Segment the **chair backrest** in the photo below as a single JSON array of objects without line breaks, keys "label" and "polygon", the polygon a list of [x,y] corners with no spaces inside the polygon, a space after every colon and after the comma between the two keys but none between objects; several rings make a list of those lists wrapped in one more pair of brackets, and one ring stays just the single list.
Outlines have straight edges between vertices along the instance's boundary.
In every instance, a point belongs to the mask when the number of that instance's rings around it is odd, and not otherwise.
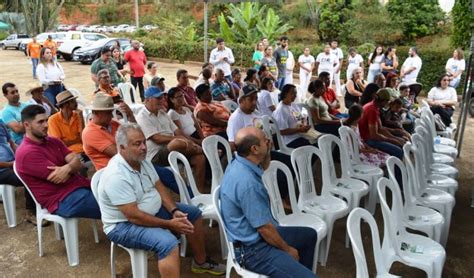
[{"label": "chair backrest", "polygon": [[418,135],[416,136],[415,137],[415,141],[422,141],[421,147],[423,148],[423,154],[425,155],[426,165],[425,165],[427,169],[429,169],[429,165],[434,162],[433,160],[433,156],[428,154],[430,154],[434,153],[434,141],[429,133],[428,128],[425,123],[422,122],[420,125],[415,128],[415,132],[412,136],[412,142],[413,140],[413,135]]},{"label": "chair backrest", "polygon": [[224,100],[220,102],[223,106],[224,105],[231,113],[235,111],[239,106],[235,101],[231,100]]},{"label": "chair backrest", "polygon": [[377,278],[380,275],[384,275],[388,274],[385,265],[380,243],[379,230],[374,218],[367,210],[360,208],[356,208],[351,211],[348,217],[346,225],[356,263],[356,277],[361,278],[370,277],[368,270],[367,263],[361,236],[361,220],[364,220],[369,225],[371,233],[373,253],[374,257],[377,274]]},{"label": "chair backrest", "polygon": [[[407,205],[414,205],[416,200],[413,191],[413,184],[414,182],[407,171],[406,167],[402,161],[398,157],[391,156],[386,162],[388,173],[389,178],[394,184],[400,188],[403,186],[403,191],[405,203]],[[399,170],[402,181],[402,185],[399,184],[396,177],[396,172],[397,168]]]},{"label": "chair backrest", "polygon": [[[187,186],[190,186],[193,193],[194,197],[201,195],[197,188],[196,184],[191,167],[186,157],[182,154],[176,151],[171,151],[168,157],[168,161],[173,171],[176,181],[178,185],[180,197],[180,201],[186,204],[191,204],[191,198],[187,189]],[[179,163],[182,163],[184,167],[184,173],[187,179],[183,178],[180,171]],[[186,179],[188,182],[185,182]]]},{"label": "chair backrest", "polygon": [[[298,184],[299,193],[298,200],[298,204],[301,210],[301,205],[306,201],[318,195],[315,188],[312,163],[312,159],[315,155],[322,161],[323,154],[319,149],[313,146],[302,146],[292,151],[291,156],[291,160],[292,166],[295,172]],[[323,184],[321,195],[330,195],[329,189]]]},{"label": "chair backrest", "polygon": [[308,124],[310,127],[314,127],[314,123],[312,118],[309,106],[305,103],[301,102],[302,103],[296,103],[296,105],[300,108],[302,116],[307,118],[308,122]]},{"label": "chair backrest", "polygon": [[224,173],[224,168],[221,162],[219,155],[219,150],[218,145],[220,144],[224,146],[224,147],[228,165],[232,159],[232,154],[229,142],[222,137],[217,135],[212,135],[207,137],[202,141],[202,145],[203,151],[210,165],[212,174],[211,193],[221,183]]},{"label": "chair backrest", "polygon": [[435,122],[434,115],[430,109],[427,109],[422,112],[421,117],[422,119],[426,120],[427,127],[428,126],[431,130],[432,134],[435,134],[436,136],[436,127]]},{"label": "chair backrest", "polygon": [[134,86],[131,83],[127,82],[125,83],[119,83],[118,85],[119,91],[123,100],[126,104],[130,105],[133,103],[130,92],[132,92],[135,101],[136,97],[136,90]]},{"label": "chair backrest", "polygon": [[342,141],[343,143],[347,148],[349,157],[350,157],[350,161],[354,164],[359,164],[361,163],[359,146],[357,135],[354,130],[347,126],[341,126],[339,129],[339,133]]},{"label": "chair backrest", "polygon": [[[272,139],[274,134],[276,137],[279,150],[285,153],[290,153],[292,148],[288,148],[284,142],[278,126],[274,118],[267,115],[262,116],[263,130],[268,137]],[[275,144],[272,145],[275,147]]]},{"label": "chair backrest", "polygon": [[282,217],[286,215],[281,197],[280,191],[278,185],[277,174],[279,170],[285,175],[288,187],[288,191],[291,205],[292,211],[295,212],[299,211],[296,198],[294,185],[292,175],[290,169],[286,165],[281,162],[275,160],[271,162],[269,167],[264,173],[262,179],[270,198],[271,207],[274,218],[278,221]]},{"label": "chair backrest", "polygon": [[406,168],[408,174],[408,178],[412,185],[413,200],[416,200],[417,197],[421,195],[422,187],[423,184],[421,179],[422,175],[422,170],[419,166],[414,164],[414,160],[418,154],[414,153],[417,151],[415,146],[408,142],[403,146],[404,154],[404,160]]},{"label": "chair backrest", "polygon": [[80,105],[83,109],[87,106],[85,101],[82,95],[79,91],[78,89],[74,88],[68,88],[67,90],[73,94],[73,95],[79,97],[76,100],[79,106]]},{"label": "chair backrest", "polygon": [[38,202],[33,193],[29,187],[27,183],[25,183],[18,172],[17,168],[16,167],[16,160],[13,165],[13,169],[15,174],[17,177],[23,184],[32,198],[35,203],[36,207],[37,212],[38,211],[42,210],[42,208],[40,204]]},{"label": "chair backrest", "polygon": [[[393,251],[398,254],[399,252],[400,243],[397,235],[402,235],[407,233],[405,228],[403,225],[402,220],[404,216],[402,207],[403,205],[401,196],[400,189],[392,183],[389,179],[383,177],[378,180],[377,187],[378,194],[380,201],[384,222],[384,236],[383,240],[382,249],[387,252]],[[392,194],[392,201],[391,206],[389,206],[386,193],[388,188]]]},{"label": "chair backrest", "polygon": [[[334,159],[333,156],[333,146],[339,149],[339,156],[341,168],[341,174],[342,178],[349,178],[351,174],[352,170],[352,164],[351,164],[347,148],[345,146],[339,138],[331,134],[326,134],[318,137],[318,143],[319,149],[324,153],[324,159],[322,164],[323,174],[323,181],[328,182],[335,185],[335,182],[337,178]],[[325,178],[328,178],[328,180],[324,181]]]},{"label": "chair backrest", "polygon": [[98,188],[100,180],[101,175],[102,175],[105,168],[103,168],[94,173],[94,174],[91,180],[91,189],[94,196],[97,201],[98,203],[99,201]]},{"label": "chair backrest", "polygon": [[415,155],[415,164],[418,164],[423,170],[422,172],[424,177],[429,173],[430,169],[430,163],[431,163],[427,157],[432,154],[427,154],[427,150],[426,149],[429,144],[426,141],[420,134],[414,133],[416,134],[412,134],[412,144],[415,148],[412,147],[413,151]]}]

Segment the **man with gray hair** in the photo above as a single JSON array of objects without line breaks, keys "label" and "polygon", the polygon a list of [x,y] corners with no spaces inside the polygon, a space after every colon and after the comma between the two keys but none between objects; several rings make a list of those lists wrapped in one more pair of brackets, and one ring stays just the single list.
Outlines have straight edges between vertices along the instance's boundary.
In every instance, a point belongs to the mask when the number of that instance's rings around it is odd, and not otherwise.
[{"label": "man with gray hair", "polygon": [[111,241],[129,248],[149,250],[157,254],[159,271],[162,277],[179,277],[180,271],[179,246],[178,234],[186,234],[194,256],[191,270],[195,273],[209,273],[215,275],[221,275],[225,273],[225,266],[213,262],[207,255],[205,248],[205,238],[201,213],[197,207],[175,202],[172,198],[156,173],[152,164],[146,160],[147,148],[145,135],[137,124],[122,124],[117,132],[116,139],[118,152],[109,162],[103,172],[99,182],[97,196],[104,226],[104,231]]},{"label": "man with gray hair", "polygon": [[96,91],[93,93],[95,94],[99,92],[105,93],[113,98],[114,103],[118,103],[122,102],[122,98],[120,94],[119,89],[116,87],[112,86],[110,73],[108,69],[103,69],[97,72],[97,77],[98,87]]}]

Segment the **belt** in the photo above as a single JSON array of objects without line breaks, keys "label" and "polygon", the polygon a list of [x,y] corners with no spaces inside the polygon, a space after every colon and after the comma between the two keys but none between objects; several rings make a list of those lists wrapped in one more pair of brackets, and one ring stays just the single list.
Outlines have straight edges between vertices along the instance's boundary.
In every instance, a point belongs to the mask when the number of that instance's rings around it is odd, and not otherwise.
[{"label": "belt", "polygon": [[235,249],[241,248],[243,245],[244,244],[240,241],[236,241],[232,243]]}]

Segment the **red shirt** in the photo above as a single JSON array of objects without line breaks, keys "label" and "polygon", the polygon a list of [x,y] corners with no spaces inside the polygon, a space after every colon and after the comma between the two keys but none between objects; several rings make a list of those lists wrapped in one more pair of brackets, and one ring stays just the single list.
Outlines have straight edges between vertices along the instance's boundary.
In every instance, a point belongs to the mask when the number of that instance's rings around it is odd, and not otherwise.
[{"label": "red shirt", "polygon": [[65,157],[71,152],[60,140],[53,137],[46,137],[44,143],[39,143],[32,140],[25,136],[22,143],[19,146],[16,152],[16,169],[23,180],[28,186],[36,199],[41,206],[47,209],[50,213],[54,213],[57,209],[60,202],[72,192],[79,188],[86,187],[90,187],[90,180],[78,174],[73,175],[64,183],[58,185],[47,180],[48,175],[53,171],[47,168],[49,166],[62,166],[67,163]]},{"label": "red shirt", "polygon": [[376,125],[381,126],[380,113],[380,112],[379,108],[375,105],[374,101],[372,101],[363,106],[363,115],[359,122],[359,129],[360,135],[363,140],[367,140],[371,139],[370,136],[369,129],[369,125]]},{"label": "red shirt", "polygon": [[336,114],[340,113],[338,109],[335,109],[331,108],[330,104],[337,100],[337,97],[333,89],[331,88],[327,88],[325,93],[323,94],[323,98],[326,102],[328,105],[328,112],[333,115],[338,115]]},{"label": "red shirt", "polygon": [[183,94],[188,104],[194,107],[197,105],[197,96],[193,88],[188,86],[184,86],[184,87],[178,85],[177,87]]},{"label": "red shirt", "polygon": [[129,64],[130,68],[133,72],[132,76],[135,77],[143,77],[145,73],[145,66],[147,62],[146,56],[144,52],[139,50],[135,50],[134,49],[127,51],[124,56],[124,58]]}]

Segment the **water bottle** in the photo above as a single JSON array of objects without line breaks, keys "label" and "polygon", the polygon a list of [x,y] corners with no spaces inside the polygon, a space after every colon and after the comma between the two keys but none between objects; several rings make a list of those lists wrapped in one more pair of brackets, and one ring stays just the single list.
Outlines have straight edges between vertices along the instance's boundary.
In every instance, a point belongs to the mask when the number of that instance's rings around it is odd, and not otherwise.
[{"label": "water bottle", "polygon": [[441,139],[440,136],[436,136],[435,138],[435,142],[434,140],[435,145],[440,144],[441,143]]}]

